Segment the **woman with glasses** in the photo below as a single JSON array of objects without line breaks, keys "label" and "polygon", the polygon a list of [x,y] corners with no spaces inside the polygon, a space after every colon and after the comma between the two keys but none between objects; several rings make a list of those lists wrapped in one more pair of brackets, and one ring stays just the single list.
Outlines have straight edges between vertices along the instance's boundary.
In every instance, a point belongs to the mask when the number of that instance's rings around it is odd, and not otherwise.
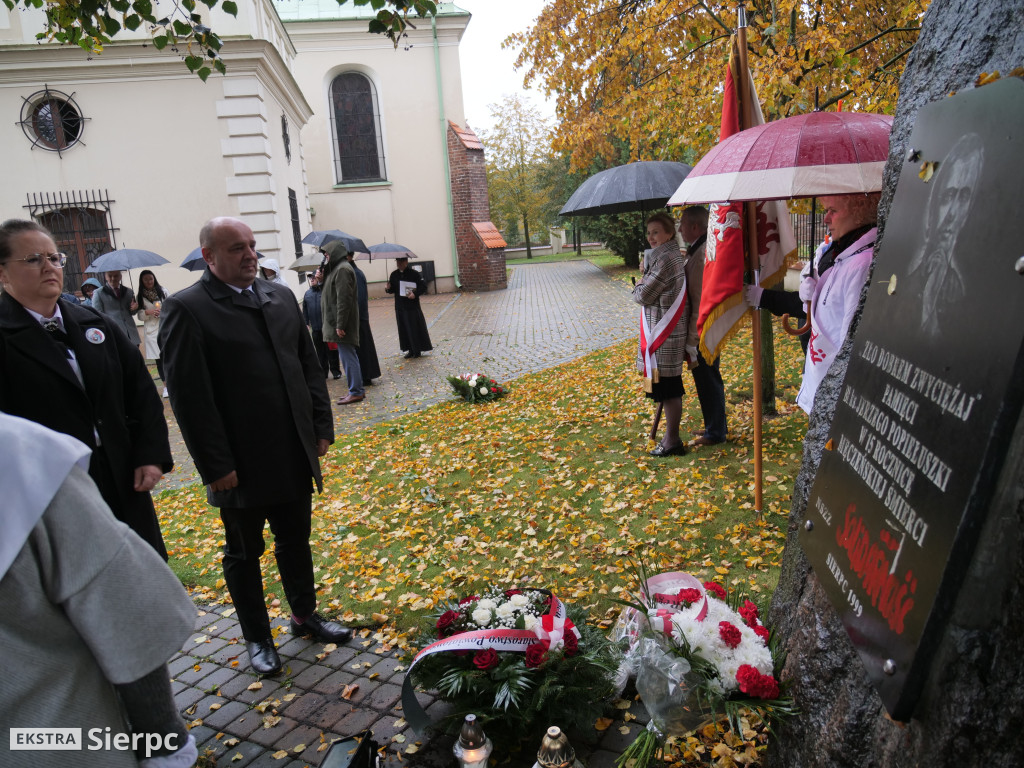
[{"label": "woman with glasses", "polygon": [[139,350],[109,318],[89,308],[61,299],[66,259],[47,230],[33,221],[9,220],[0,225],[0,375],[0,411],[22,417],[77,438],[93,450],[89,472],[115,516],[146,540],[162,557],[167,558],[150,491],[172,464],[163,407]]}]

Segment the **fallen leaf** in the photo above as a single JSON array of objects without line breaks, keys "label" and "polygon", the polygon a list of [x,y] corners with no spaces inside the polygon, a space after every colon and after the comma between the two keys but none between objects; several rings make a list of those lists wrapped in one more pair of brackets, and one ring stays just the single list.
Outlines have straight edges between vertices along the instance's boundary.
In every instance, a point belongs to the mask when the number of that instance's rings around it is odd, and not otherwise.
[{"label": "fallen leaf", "polygon": [[262,681],[256,681],[247,686],[247,690],[256,691],[262,689],[263,685]]},{"label": "fallen leaf", "polygon": [[630,730],[629,726],[625,725],[619,727],[619,732],[624,735],[629,734]]},{"label": "fallen leaf", "polygon": [[218,703],[214,703],[209,705],[209,710],[214,711],[218,710],[221,708],[222,704]]},{"label": "fallen leaf", "polygon": [[281,716],[269,715],[265,715],[262,722],[262,727],[265,729],[270,729],[277,725],[282,720]]},{"label": "fallen leaf", "polygon": [[595,730],[603,732],[609,728],[613,722],[613,719],[602,717],[597,719],[595,723]]},{"label": "fallen leaf", "polygon": [[297,754],[303,752],[306,748],[306,743],[300,743],[292,748],[292,751]]},{"label": "fallen leaf", "polygon": [[399,733],[392,736],[392,741],[398,743],[403,743],[407,740],[404,734]]},{"label": "fallen leaf", "polygon": [[235,746],[239,743],[239,739],[235,737],[230,737],[232,738],[225,739],[223,743],[227,747],[231,747]]},{"label": "fallen leaf", "polygon": [[237,752],[232,756],[231,761],[234,762],[238,761],[244,758],[241,752]]},{"label": "fallen leaf", "polygon": [[352,683],[354,684],[346,684],[341,694],[341,698],[345,700],[350,700],[353,695],[357,692],[359,688],[358,684]]},{"label": "fallen leaf", "polygon": [[926,183],[930,181],[938,167],[938,161],[926,161],[922,163],[918,176]]},{"label": "fallen leaf", "polygon": [[279,750],[273,753],[272,757],[277,760],[280,760],[288,757],[288,752],[285,750]]},{"label": "fallen leaf", "polygon": [[892,295],[896,292],[897,284],[897,277],[894,273],[890,278],[888,282],[887,291],[888,295]]},{"label": "fallen leaf", "polygon": [[419,751],[419,747],[415,744],[409,744],[404,751],[406,755],[407,754],[414,754]]}]

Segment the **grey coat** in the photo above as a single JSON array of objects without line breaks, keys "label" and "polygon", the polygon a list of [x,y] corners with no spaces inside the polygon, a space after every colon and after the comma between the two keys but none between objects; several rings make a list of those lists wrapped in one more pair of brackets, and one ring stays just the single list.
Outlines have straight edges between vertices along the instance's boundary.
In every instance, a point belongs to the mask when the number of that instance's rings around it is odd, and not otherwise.
[{"label": "grey coat", "polygon": [[105,285],[93,292],[92,307],[108,316],[118,325],[132,343],[136,345],[140,344],[141,339],[135,321],[135,315],[130,309],[130,305],[136,299],[132,289],[122,285],[120,297],[115,297],[109,285]]}]

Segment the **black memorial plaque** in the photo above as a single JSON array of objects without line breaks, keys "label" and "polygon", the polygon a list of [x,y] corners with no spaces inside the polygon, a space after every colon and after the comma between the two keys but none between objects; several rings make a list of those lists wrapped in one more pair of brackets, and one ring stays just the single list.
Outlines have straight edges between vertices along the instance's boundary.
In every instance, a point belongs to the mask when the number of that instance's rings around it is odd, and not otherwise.
[{"label": "black memorial plaque", "polygon": [[1024,244],[1024,81],[1011,78],[950,97],[920,109],[900,176],[828,442],[809,499],[801,543],[892,718],[910,719],[937,643],[985,517],[1005,510],[988,510],[993,488],[1020,411],[1024,386],[1024,278],[1017,270]]}]

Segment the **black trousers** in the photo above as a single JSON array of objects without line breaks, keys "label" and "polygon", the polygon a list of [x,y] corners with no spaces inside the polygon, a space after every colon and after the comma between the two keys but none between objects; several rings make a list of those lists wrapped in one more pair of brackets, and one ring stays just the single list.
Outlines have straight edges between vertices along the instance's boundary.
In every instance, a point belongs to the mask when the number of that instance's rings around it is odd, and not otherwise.
[{"label": "black trousers", "polygon": [[264,595],[260,559],[265,550],[264,525],[268,521],[274,538],[274,551],[286,598],[293,614],[304,619],[315,611],[316,602],[312,556],[309,543],[311,528],[311,495],[306,495],[292,502],[271,505],[240,508],[221,507],[220,513],[225,529],[223,568],[226,582],[246,641],[258,641],[272,637]]},{"label": "black trousers", "polygon": [[691,370],[701,408],[707,438],[715,442],[724,441],[727,436],[727,425],[726,418],[724,385],[719,368],[720,356],[710,365],[698,351],[698,365]]},{"label": "black trousers", "polygon": [[338,351],[329,349],[326,342],[322,340],[322,335],[314,333],[312,339],[318,360],[326,376],[328,372],[336,377],[341,375],[340,361]]}]

